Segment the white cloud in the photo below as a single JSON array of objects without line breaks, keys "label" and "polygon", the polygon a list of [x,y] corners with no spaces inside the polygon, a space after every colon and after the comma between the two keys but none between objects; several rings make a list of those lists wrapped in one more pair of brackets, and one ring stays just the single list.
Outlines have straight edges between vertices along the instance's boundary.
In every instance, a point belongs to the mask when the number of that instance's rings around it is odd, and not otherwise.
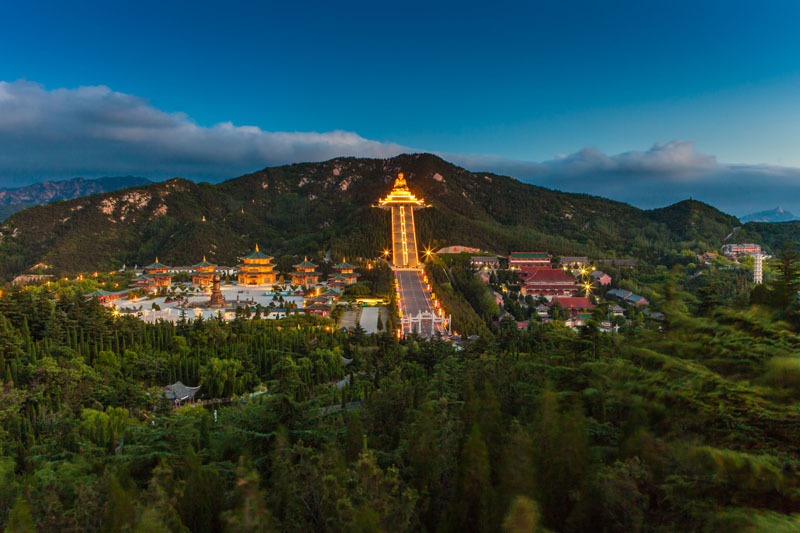
[{"label": "white cloud", "polygon": [[449,155],[445,157],[468,168],[510,175],[527,182],[565,191],[593,194],[627,202],[645,208],[662,207],[691,197],[711,204],[732,214],[743,215],[780,205],[800,216],[800,169],[765,165],[731,165],[718,162],[714,156],[696,151],[693,142],[676,140],[666,143],[657,143],[647,151],[632,151],[609,156],[594,148],[587,148],[543,162],[514,161],[496,157]]},{"label": "white cloud", "polygon": [[[178,176],[194,179],[219,179],[232,177],[273,165],[324,160],[339,156],[388,157],[414,150],[397,144],[369,140],[349,131],[313,132],[272,132],[253,126],[237,126],[227,121],[210,127],[199,126],[183,113],[166,113],[137,96],[116,92],[105,86],[48,90],[32,81],[0,82],[0,185],[13,186],[44,179],[129,174],[155,178]],[[608,155],[592,146],[542,162],[515,161],[499,157],[440,153],[442,157],[471,170],[495,172],[556,189],[600,195],[647,208],[664,206],[693,196],[737,215],[772,208],[779,204],[800,215],[800,169],[762,165],[729,165],[718,162],[714,156],[697,151],[692,142],[676,140],[653,145],[649,150]]]},{"label": "white cloud", "polygon": [[35,82],[0,82],[0,175],[7,183],[14,179],[18,180],[131,173],[153,177],[179,176],[202,179],[232,177],[267,166],[306,161],[319,161],[339,156],[390,157],[410,149],[396,144],[373,141],[348,131],[316,132],[271,132],[252,126],[237,126],[227,121],[210,127],[198,126],[183,113],[167,113],[154,107],[142,98],[113,91],[104,86],[48,90]]}]

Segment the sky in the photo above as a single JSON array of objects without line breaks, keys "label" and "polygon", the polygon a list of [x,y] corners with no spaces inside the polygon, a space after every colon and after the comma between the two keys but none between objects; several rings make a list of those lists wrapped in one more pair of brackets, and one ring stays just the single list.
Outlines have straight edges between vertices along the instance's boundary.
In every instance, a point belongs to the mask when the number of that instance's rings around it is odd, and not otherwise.
[{"label": "sky", "polygon": [[793,1],[564,2],[258,2],[7,2],[0,20],[0,186],[18,186],[45,179],[133,174],[159,179],[175,176],[215,181],[273,165],[347,155],[387,157],[406,151],[431,151],[472,170],[498,172],[557,189],[600,194],[649,209],[694,196],[736,215],[782,206],[800,215],[800,3]]}]

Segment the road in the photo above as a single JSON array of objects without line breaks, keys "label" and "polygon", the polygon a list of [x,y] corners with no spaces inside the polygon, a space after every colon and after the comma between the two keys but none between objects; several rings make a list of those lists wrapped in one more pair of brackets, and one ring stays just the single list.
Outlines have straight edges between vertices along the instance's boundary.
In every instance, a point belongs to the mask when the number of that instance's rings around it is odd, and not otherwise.
[{"label": "road", "polygon": [[[396,270],[395,274],[398,280],[400,291],[400,300],[403,317],[414,317],[420,312],[430,312],[435,313],[434,305],[426,288],[423,282],[423,278],[422,271],[416,270]],[[422,328],[418,333],[424,337],[430,337],[434,334],[432,321],[423,321]]]}]

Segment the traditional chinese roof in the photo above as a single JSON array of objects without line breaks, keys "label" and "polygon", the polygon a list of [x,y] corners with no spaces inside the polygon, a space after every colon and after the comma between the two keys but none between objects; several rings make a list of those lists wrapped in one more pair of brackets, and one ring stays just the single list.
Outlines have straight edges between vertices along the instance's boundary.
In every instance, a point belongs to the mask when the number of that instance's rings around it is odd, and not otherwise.
[{"label": "traditional chinese roof", "polygon": [[185,386],[180,380],[175,383],[164,387],[164,395],[168,400],[179,401],[183,401],[194,396],[197,391],[199,390],[200,386],[194,387]]},{"label": "traditional chinese roof", "polygon": [[328,310],[332,309],[332,306],[327,304],[319,303],[314,303],[312,304],[304,307],[305,310]]},{"label": "traditional chinese roof", "polygon": [[355,266],[348,263],[344,259],[341,263],[334,266],[333,265],[333,269],[340,270],[351,269],[351,270],[356,268]]},{"label": "traditional chinese roof", "polygon": [[156,256],[156,259],[154,263],[143,268],[146,270],[169,269],[170,267],[159,262],[158,258]]},{"label": "traditional chinese roof", "polygon": [[199,263],[192,266],[195,268],[211,267],[215,267],[218,265],[209,262],[207,261],[205,256],[204,255],[202,262]]},{"label": "traditional chinese roof", "polygon": [[255,251],[246,256],[242,256],[241,259],[244,260],[267,259],[271,259],[274,257],[267,254],[260,252],[257,244],[255,247]]},{"label": "traditional chinese roof", "polygon": [[333,288],[330,288],[321,294],[324,296],[333,296],[337,297],[341,295],[341,291],[339,291]]},{"label": "traditional chinese roof", "polygon": [[563,309],[578,309],[582,310],[595,308],[588,297],[562,297],[560,298],[554,298],[550,303],[550,307],[557,301]]},{"label": "traditional chinese roof", "polygon": [[560,269],[542,268],[533,271],[525,277],[524,283],[529,284],[552,283],[576,283],[576,279],[566,273]]},{"label": "traditional chinese roof", "polygon": [[141,274],[132,279],[133,282],[137,282],[152,281],[153,277],[146,274]]},{"label": "traditional chinese roof", "polygon": [[305,259],[304,257],[304,261],[298,264],[294,265],[292,265],[296,268],[315,268],[319,265],[309,262],[306,257]]},{"label": "traditional chinese roof", "polygon": [[102,289],[98,289],[98,290],[93,291],[85,295],[86,298],[93,298],[107,296],[113,294],[112,292],[103,290]]}]

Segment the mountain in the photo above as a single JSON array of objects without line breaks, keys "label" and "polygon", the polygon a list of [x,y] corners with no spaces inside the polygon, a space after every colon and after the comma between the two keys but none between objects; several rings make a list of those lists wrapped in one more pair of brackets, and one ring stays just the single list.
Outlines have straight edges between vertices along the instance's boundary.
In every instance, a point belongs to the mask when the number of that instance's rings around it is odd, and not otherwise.
[{"label": "mountain", "polygon": [[158,256],[163,263],[192,264],[204,255],[219,264],[235,264],[238,256],[258,245],[279,259],[283,255],[319,257],[329,249],[335,257],[371,257],[390,246],[389,216],[373,205],[388,192],[398,172],[404,172],[412,191],[432,205],[415,213],[419,245],[435,249],[447,245],[469,245],[503,254],[513,250],[548,250],[556,254],[647,257],[690,246],[702,250],[716,248],[740,221],[700,202],[688,201],[651,212],[599,197],[555,191],[494,174],[470,172],[430,154],[405,154],[389,159],[339,158],[324,162],[273,167],[214,185],[178,179],[34,207],[13,215],[0,228],[0,276],[7,279],[26,270],[69,272],[117,268],[121,265],[146,264]]},{"label": "mountain", "polygon": [[25,187],[0,189],[0,221],[4,220],[13,213],[34,205],[43,204],[61,200],[67,200],[83,196],[153,183],[145,178],[130,176],[122,177],[106,177],[94,179],[76,178],[60,181],[44,181]]},{"label": "mountain", "polygon": [[741,218],[740,220],[745,223],[750,222],[785,222],[798,220],[798,217],[780,207],[776,207],[775,209],[758,212],[747,215]]}]

